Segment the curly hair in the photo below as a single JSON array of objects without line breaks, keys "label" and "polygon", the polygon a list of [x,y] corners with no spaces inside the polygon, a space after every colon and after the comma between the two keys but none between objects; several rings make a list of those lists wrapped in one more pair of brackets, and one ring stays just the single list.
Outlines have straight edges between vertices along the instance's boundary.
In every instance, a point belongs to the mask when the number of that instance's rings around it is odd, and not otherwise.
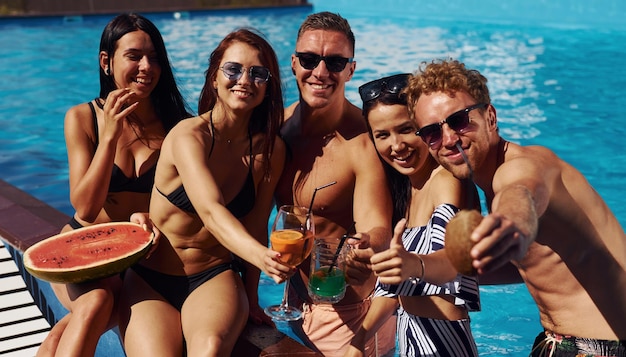
[{"label": "curly hair", "polygon": [[475,99],[479,103],[491,103],[489,92],[487,85],[487,78],[482,75],[479,71],[467,68],[463,63],[457,60],[450,59],[446,60],[434,60],[430,63],[422,62],[419,68],[409,80],[408,84],[404,91],[407,97],[409,115],[414,118],[413,108],[421,95],[426,95],[436,92],[442,92],[450,94],[457,92],[465,92]]}]

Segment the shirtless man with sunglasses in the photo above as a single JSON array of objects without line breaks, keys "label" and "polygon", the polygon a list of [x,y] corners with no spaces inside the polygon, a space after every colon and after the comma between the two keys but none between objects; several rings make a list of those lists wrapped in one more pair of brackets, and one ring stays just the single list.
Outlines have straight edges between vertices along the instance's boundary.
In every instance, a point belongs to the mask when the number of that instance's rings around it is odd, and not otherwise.
[{"label": "shirtless man with sunglasses", "polygon": [[[471,238],[476,243],[471,252],[473,265],[481,275],[492,272],[510,261],[517,267],[539,309],[541,323],[544,329],[535,340],[531,356],[626,356],[626,236],[622,227],[605,203],[580,172],[546,148],[538,146],[521,146],[507,141],[499,136],[496,111],[491,103],[486,78],[477,71],[468,69],[459,61],[447,60],[423,65],[410,81],[406,90],[410,114],[416,121],[419,129],[417,133],[429,146],[429,150],[439,163],[461,180],[473,175],[474,182],[485,192],[489,213],[473,232]],[[468,159],[466,163],[460,150],[464,151]]]},{"label": "shirtless man with sunglasses", "polygon": [[[337,304],[314,304],[309,298],[306,290],[309,262],[301,263],[299,273],[292,280],[292,299],[298,298],[303,305],[304,318],[294,325],[294,331],[311,347],[320,351],[326,356],[342,356],[367,312],[376,279],[367,265],[372,254],[388,247],[391,236],[391,204],[384,171],[371,141],[360,109],[345,99],[345,83],[352,78],[356,65],[353,59],[355,39],[347,21],[338,15],[326,12],[309,15],[299,29],[295,52],[292,56],[292,69],[297,81],[300,99],[285,110],[286,122],[281,133],[288,147],[287,161],[275,194],[278,204],[296,204],[308,207],[315,189],[332,182],[337,183],[316,192],[313,208],[317,236],[340,237],[355,223],[356,235],[364,243],[354,251],[355,256],[347,272],[350,285],[343,299]],[[368,345],[370,353],[374,354],[377,344],[381,355],[395,347],[395,319],[391,320]]]}]

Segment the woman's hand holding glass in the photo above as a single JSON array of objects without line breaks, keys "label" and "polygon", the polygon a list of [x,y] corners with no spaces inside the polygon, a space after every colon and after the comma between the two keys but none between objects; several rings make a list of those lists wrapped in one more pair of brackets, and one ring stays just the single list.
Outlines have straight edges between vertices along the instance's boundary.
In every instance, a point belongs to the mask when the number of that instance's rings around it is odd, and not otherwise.
[{"label": "woman's hand holding glass", "polygon": [[269,277],[273,279],[275,283],[280,284],[290,278],[296,271],[295,266],[288,264],[288,262],[284,262],[281,253],[275,250],[271,249],[267,249],[263,261],[265,267],[264,271]]},{"label": "woman's hand holding glass", "polygon": [[372,273],[370,263],[370,259],[375,253],[370,244],[370,236],[366,233],[357,233],[349,237],[346,241],[352,248],[346,259],[346,282],[350,285],[361,285],[371,277]]},{"label": "woman's hand holding glass", "polygon": [[[289,205],[279,207],[273,226],[272,224],[270,239],[272,249],[280,254],[274,257],[279,261],[292,267],[297,266],[310,255],[313,244],[314,230],[312,217],[307,208]],[[266,314],[276,320],[290,321],[300,319],[302,314],[300,310],[288,305],[288,300],[289,280],[285,280],[284,296],[280,305],[268,306],[265,310]]]}]

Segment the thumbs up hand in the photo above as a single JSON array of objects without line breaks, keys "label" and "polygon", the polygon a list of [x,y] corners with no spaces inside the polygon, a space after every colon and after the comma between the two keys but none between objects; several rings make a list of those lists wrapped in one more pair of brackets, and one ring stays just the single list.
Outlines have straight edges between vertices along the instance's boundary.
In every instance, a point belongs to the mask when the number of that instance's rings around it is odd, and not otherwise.
[{"label": "thumbs up hand", "polygon": [[401,219],[394,228],[394,233],[390,243],[389,249],[373,255],[370,260],[372,270],[379,278],[381,283],[388,284],[398,284],[412,276],[421,276],[421,264],[417,255],[406,251],[402,242],[402,237],[406,223],[406,219]]}]

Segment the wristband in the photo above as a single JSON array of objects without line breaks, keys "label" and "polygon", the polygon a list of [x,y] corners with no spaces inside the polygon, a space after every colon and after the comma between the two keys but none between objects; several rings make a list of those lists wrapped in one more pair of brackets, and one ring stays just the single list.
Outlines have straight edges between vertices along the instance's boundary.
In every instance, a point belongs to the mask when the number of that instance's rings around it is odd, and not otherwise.
[{"label": "wristband", "polygon": [[417,254],[418,259],[419,259],[422,270],[421,275],[419,278],[412,276],[411,275],[408,279],[411,283],[415,285],[422,281],[425,275],[425,264],[423,260],[419,254]]}]

